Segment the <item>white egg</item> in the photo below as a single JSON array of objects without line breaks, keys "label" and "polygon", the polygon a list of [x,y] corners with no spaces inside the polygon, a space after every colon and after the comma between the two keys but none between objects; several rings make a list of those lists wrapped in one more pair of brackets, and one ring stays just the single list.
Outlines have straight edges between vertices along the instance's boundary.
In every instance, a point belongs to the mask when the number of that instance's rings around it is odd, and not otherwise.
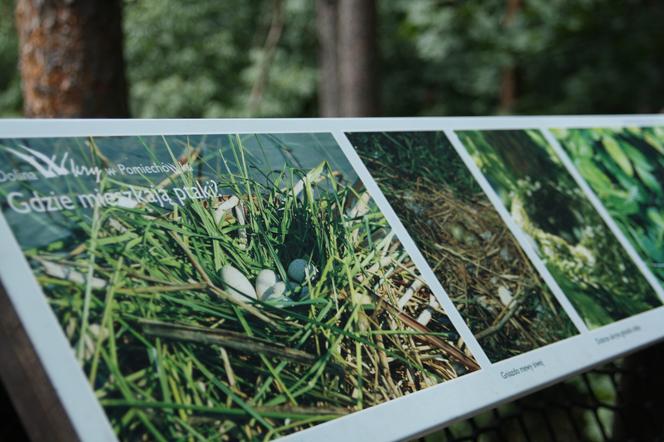
[{"label": "white egg", "polygon": [[427,308],[420,313],[417,319],[417,322],[426,327],[432,318],[432,314],[431,309]]},{"label": "white egg", "polygon": [[498,287],[498,295],[500,300],[502,304],[506,306],[511,303],[512,299],[513,299],[511,291],[503,286]]},{"label": "white egg", "polygon": [[304,282],[307,278],[311,279],[316,275],[317,271],[316,267],[312,264],[303,259],[294,259],[289,265],[287,273],[289,277],[293,280],[297,282]]},{"label": "white egg", "polygon": [[256,297],[256,292],[252,284],[242,272],[230,265],[227,265],[221,268],[220,273],[224,290],[236,299],[243,301],[247,301],[247,297],[255,299]]},{"label": "white egg", "polygon": [[266,290],[261,298],[264,301],[281,301],[287,299],[284,295],[286,288],[286,283],[279,281],[281,282],[277,282],[272,286]]},{"label": "white egg", "polygon": [[256,291],[258,298],[263,299],[263,296],[266,291],[273,286],[274,286],[277,281],[277,277],[274,271],[267,269],[263,269],[258,273],[255,284]]}]

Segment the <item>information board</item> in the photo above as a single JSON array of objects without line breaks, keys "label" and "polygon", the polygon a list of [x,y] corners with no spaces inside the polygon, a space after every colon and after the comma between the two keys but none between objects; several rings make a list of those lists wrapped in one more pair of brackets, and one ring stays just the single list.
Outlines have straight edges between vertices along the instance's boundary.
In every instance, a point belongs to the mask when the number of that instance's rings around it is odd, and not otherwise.
[{"label": "information board", "polygon": [[84,440],[264,439],[311,440],[394,440],[417,436],[659,340],[664,334],[664,189],[664,116],[234,120],[0,120],[0,279],[77,434]]}]

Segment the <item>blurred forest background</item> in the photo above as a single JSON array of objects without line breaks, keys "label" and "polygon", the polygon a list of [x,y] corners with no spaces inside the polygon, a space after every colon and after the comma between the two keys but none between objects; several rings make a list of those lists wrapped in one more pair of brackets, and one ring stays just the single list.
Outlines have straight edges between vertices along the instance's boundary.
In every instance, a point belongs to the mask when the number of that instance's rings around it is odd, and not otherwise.
[{"label": "blurred forest background", "polygon": [[[0,116],[61,116],[208,117],[266,116],[275,117],[351,116],[374,115],[386,116],[661,112],[664,107],[664,2],[657,0],[389,0],[224,0],[122,0],[82,1],[0,0]],[[80,105],[65,106],[72,89],[94,94],[99,105],[93,109]],[[102,87],[83,75],[78,77],[71,71],[125,72]],[[59,103],[47,105],[30,103],[50,95]],[[25,88],[21,93],[21,72]]]}]

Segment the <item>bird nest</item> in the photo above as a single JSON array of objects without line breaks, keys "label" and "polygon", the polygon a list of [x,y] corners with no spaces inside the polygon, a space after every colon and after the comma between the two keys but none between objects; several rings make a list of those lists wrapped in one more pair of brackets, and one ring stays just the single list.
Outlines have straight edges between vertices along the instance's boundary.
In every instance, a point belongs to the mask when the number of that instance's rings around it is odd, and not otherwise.
[{"label": "bird nest", "polygon": [[397,192],[394,203],[437,276],[491,360],[500,360],[558,340],[574,333],[572,325],[497,212],[482,193],[460,198],[450,189],[419,181],[412,191]]}]

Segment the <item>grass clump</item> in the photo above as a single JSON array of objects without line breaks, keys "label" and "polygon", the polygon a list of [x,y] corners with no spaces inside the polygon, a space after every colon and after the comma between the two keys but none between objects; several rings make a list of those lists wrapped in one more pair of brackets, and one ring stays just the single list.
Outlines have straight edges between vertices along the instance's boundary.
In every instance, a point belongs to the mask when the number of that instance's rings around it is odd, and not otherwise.
[{"label": "grass clump", "polygon": [[[124,440],[240,440],[271,439],[411,393],[479,368],[387,223],[359,181],[349,180],[324,157],[315,167],[302,167],[291,157],[287,145],[280,145],[284,158],[279,169],[267,169],[258,161],[265,136],[255,136],[249,148],[246,139],[230,135],[222,140],[225,150],[206,144],[181,146],[182,154],[172,160],[191,165],[192,170],[142,185],[151,188],[191,187],[212,177],[218,185],[218,195],[163,207],[157,204],[135,204],[128,207],[97,207],[91,212],[67,213],[70,235],[49,246],[26,251],[40,282],[118,436]],[[300,284],[290,281],[283,297],[272,301],[231,295],[219,273],[224,266],[232,266],[253,283],[261,270],[270,269],[283,281],[289,281],[288,266],[293,259],[304,259],[317,271]],[[107,191],[127,186],[116,177],[105,176],[100,185]],[[159,147],[175,151],[174,140],[166,136]],[[238,201],[231,210],[219,209],[234,198]],[[101,161],[101,151],[92,161]]]}]

